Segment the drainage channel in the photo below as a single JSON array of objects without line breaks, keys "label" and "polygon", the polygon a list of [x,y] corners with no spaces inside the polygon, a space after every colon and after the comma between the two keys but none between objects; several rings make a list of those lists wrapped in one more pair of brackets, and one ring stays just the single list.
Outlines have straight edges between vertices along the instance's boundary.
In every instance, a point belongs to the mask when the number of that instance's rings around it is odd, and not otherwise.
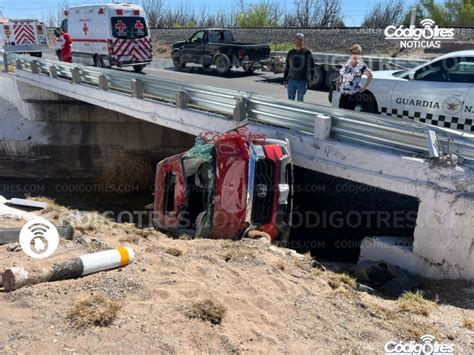
[{"label": "drainage channel", "polygon": [[[293,224],[289,247],[299,252],[310,252],[315,257],[328,260],[354,262],[358,259],[361,240],[367,236],[382,236],[413,237],[419,201],[414,198],[398,194],[301,168],[295,167]],[[8,199],[13,197],[22,198],[26,195],[48,197],[69,208],[84,211],[96,211],[120,223],[133,223],[142,228],[152,227],[151,219],[152,211],[144,208],[153,202],[152,188],[142,188],[132,185],[116,186],[112,187],[89,179],[48,179],[44,180],[9,178],[0,178],[0,194]]]}]

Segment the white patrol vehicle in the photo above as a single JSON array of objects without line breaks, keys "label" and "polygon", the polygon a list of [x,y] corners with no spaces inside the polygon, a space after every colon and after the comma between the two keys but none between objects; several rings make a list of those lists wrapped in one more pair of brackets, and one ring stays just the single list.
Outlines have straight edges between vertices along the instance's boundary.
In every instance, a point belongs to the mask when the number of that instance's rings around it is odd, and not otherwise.
[{"label": "white patrol vehicle", "polygon": [[21,19],[15,20],[1,19],[0,24],[0,48],[7,52],[22,53],[30,53],[32,56],[41,57],[43,51],[48,51],[48,41],[46,29],[43,23],[33,19]]},{"label": "white patrol vehicle", "polygon": [[153,60],[151,40],[144,10],[139,5],[125,4],[107,4],[105,5],[84,5],[71,7],[64,13],[65,17],[61,26],[72,36],[72,50],[73,62],[94,65],[98,67],[113,66],[121,67],[132,66],[136,72],[141,72],[145,66]]},{"label": "white patrol vehicle", "polygon": [[[373,71],[373,80],[369,86],[368,93],[370,99],[357,105],[356,110],[409,119],[432,125],[474,133],[474,50],[469,50],[449,53],[408,70],[402,71]],[[339,93],[332,92],[332,107],[339,107]]]}]

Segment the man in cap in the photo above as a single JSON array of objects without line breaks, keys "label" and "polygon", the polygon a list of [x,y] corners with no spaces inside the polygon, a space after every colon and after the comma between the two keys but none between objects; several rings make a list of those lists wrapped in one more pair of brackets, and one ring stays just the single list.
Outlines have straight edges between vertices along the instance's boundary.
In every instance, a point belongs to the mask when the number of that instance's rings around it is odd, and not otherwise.
[{"label": "man in cap", "polygon": [[312,54],[310,50],[304,47],[304,34],[300,33],[297,33],[294,42],[295,48],[290,50],[287,55],[286,64],[284,75],[284,86],[287,87],[288,93],[288,99],[293,100],[303,101],[307,88],[311,88],[313,85],[314,71],[314,62]]}]

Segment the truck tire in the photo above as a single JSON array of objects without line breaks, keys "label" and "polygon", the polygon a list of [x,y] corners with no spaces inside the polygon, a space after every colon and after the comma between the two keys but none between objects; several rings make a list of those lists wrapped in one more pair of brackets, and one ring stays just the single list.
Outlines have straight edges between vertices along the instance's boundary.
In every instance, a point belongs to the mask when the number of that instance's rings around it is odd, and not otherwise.
[{"label": "truck tire", "polygon": [[175,68],[179,71],[184,69],[186,65],[186,63],[183,58],[183,57],[179,51],[172,53],[173,64]]},{"label": "truck tire", "polygon": [[357,103],[355,109],[355,111],[357,111],[369,113],[378,113],[378,106],[376,100],[374,96],[371,92],[367,91],[361,94],[358,94]]},{"label": "truck tire", "polygon": [[104,64],[101,57],[97,54],[93,57],[94,62],[94,66],[98,68],[103,68],[104,66]]},{"label": "truck tire", "polygon": [[243,68],[246,73],[249,74],[253,74],[255,70],[256,69],[251,66],[244,66]]},{"label": "truck tire", "polygon": [[327,73],[326,71],[325,82],[325,86],[329,89],[331,89],[333,87],[333,83],[338,79],[340,75],[337,71],[330,69]]},{"label": "truck tire", "polygon": [[217,72],[221,75],[225,75],[228,74],[232,67],[230,61],[227,56],[220,54],[215,59],[214,64],[215,62]]},{"label": "truck tire", "polygon": [[145,65],[134,65],[133,68],[136,73],[142,73],[144,68],[145,68]]},{"label": "truck tire", "polygon": [[325,71],[319,66],[315,66],[313,84],[312,89],[317,89],[321,87],[324,83],[325,79]]}]

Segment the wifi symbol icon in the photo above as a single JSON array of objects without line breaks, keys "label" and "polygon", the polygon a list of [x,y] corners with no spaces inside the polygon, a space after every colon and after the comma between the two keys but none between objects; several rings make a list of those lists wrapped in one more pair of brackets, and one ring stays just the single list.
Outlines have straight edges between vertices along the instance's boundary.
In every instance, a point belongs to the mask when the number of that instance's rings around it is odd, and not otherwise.
[{"label": "wifi symbol icon", "polygon": [[56,227],[51,223],[45,219],[41,218],[37,218],[30,221],[23,226],[20,232],[19,242],[23,250],[29,257],[41,259],[51,256],[56,250],[59,244],[59,234]]},{"label": "wifi symbol icon", "polygon": [[428,28],[432,28],[435,23],[436,22],[431,19],[425,19],[421,21],[420,22],[420,23],[423,27]]}]

